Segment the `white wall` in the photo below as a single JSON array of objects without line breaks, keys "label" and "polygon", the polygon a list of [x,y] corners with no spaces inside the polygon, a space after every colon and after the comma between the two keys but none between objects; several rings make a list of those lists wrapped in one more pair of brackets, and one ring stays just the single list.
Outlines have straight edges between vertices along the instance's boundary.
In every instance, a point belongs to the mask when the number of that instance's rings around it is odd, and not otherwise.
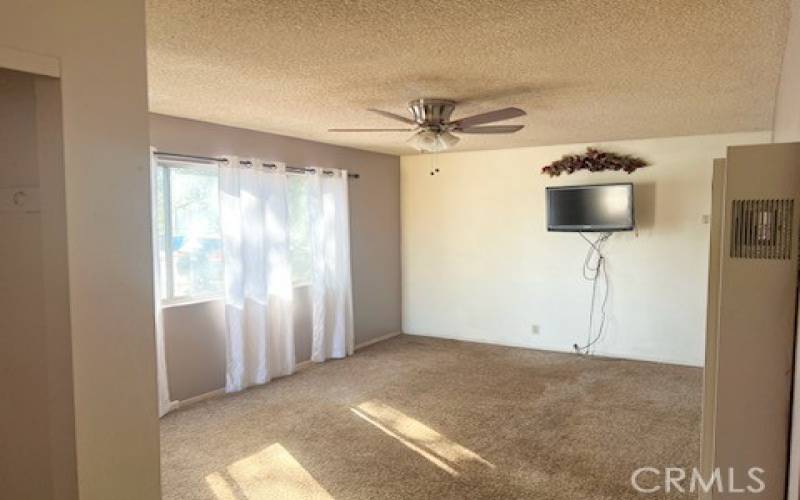
[{"label": "white wall", "polygon": [[[65,181],[71,338],[73,368],[75,424],[62,422],[62,428],[75,429],[78,485],[81,500],[149,500],[159,498],[159,442],[157,412],[150,237],[147,102],[144,2],[140,0],[85,0],[77,3],[54,0],[3,0],[0,18],[0,67],[29,59],[47,59],[53,63],[29,65],[59,70],[63,115],[63,171]],[[54,497],[67,499],[71,494],[57,488]],[[59,353],[61,343],[53,341],[46,348]]]},{"label": "white wall", "polygon": [[[597,354],[702,366],[704,359],[709,228],[701,218],[710,211],[712,167],[713,158],[724,157],[726,145],[770,142],[770,132],[748,133],[626,141],[592,144],[608,150],[641,156],[653,165],[630,175],[622,173],[579,173],[553,178],[540,174],[540,168],[565,154],[584,152],[585,144],[402,157],[401,170],[403,269],[403,331],[409,333],[570,352],[572,344],[585,342],[591,286],[580,274],[587,244],[576,234],[547,232],[545,228],[545,187],[551,185],[623,182],[634,182],[638,231],[613,235],[607,246],[608,268],[612,284],[607,332],[597,345]],[[540,325],[540,334],[532,335],[532,324]],[[441,170],[436,176],[429,175],[433,166]]]}]

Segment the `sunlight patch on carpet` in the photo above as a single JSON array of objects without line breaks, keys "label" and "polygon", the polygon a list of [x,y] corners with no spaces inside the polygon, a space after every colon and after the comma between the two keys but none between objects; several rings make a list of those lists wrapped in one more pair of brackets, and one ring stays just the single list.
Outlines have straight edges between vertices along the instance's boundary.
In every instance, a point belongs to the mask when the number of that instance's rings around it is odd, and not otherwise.
[{"label": "sunlight patch on carpet", "polygon": [[216,472],[206,476],[206,483],[219,500],[268,500],[286,498],[299,498],[321,500],[332,500],[333,498],[295,458],[280,444],[276,443],[248,457],[233,463],[223,472]]},{"label": "sunlight patch on carpet", "polygon": [[476,466],[492,469],[496,467],[476,453],[442,435],[428,426],[392,407],[374,400],[359,404],[356,408],[350,408],[353,413],[424,457],[443,470],[454,476],[458,476],[461,470]]}]

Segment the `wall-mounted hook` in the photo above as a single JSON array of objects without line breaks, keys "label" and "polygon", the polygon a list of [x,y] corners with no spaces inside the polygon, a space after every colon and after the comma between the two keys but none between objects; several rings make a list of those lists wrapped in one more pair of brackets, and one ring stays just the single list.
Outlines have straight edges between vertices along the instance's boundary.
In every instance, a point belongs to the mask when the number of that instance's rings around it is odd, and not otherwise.
[{"label": "wall-mounted hook", "polygon": [[37,213],[40,211],[39,191],[38,187],[31,186],[24,187],[0,188],[0,212]]}]

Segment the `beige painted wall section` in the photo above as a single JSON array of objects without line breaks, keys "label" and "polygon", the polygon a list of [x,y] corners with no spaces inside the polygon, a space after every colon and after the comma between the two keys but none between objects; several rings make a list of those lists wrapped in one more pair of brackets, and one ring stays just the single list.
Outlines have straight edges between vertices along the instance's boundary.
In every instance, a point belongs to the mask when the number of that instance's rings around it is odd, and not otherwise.
[{"label": "beige painted wall section", "polygon": [[[231,154],[246,157],[250,156],[282,161],[295,166],[315,166],[346,169],[361,176],[349,182],[350,205],[351,259],[353,282],[355,341],[360,344],[401,329],[400,219],[400,159],[396,157],[248,130],[154,114],[150,117],[152,145],[163,151],[217,157]],[[171,307],[165,310],[165,335],[168,371],[173,399],[184,399],[223,387],[225,354],[224,333],[224,311],[219,301]],[[306,289],[300,288],[295,290],[298,362],[308,359],[310,351],[310,305]]]},{"label": "beige painted wall section", "polygon": [[[577,173],[552,179],[540,174],[540,168],[565,154],[584,151],[586,144],[402,157],[403,292],[403,331],[409,333],[571,352],[573,343],[585,343],[591,286],[580,273],[588,245],[576,234],[546,232],[545,187],[551,185],[634,182],[638,231],[615,234],[606,247],[612,290],[608,308],[608,330],[597,346],[598,354],[701,366],[704,361],[709,225],[702,222],[703,215],[710,214],[713,158],[724,156],[727,145],[769,142],[770,132],[762,132],[600,143],[593,146],[643,157],[653,165],[630,175],[622,173]],[[531,333],[534,323],[540,327],[539,335]],[[429,175],[433,166],[440,168],[438,175]]]},{"label": "beige painted wall section", "polygon": [[[785,142],[800,141],[800,0],[791,0],[790,6],[792,15],[789,28],[782,66],[780,81],[776,98],[775,108],[773,138],[774,142]],[[788,489],[788,498],[800,498],[800,347],[795,353],[795,393],[792,414],[792,442],[790,454]],[[796,333],[800,334],[800,324]]]},{"label": "beige painted wall section", "polygon": [[[0,381],[3,408],[0,414],[0,441],[3,451],[0,455],[0,491],[12,498],[48,498],[52,493],[51,445],[49,424],[47,344],[45,314],[42,230],[41,213],[0,213],[0,262],[5,263],[0,268]],[[39,187],[35,79],[30,75],[0,69],[0,188]]]},{"label": "beige painted wall section", "polygon": [[[800,499],[800,341],[800,322],[796,325],[795,338],[794,371],[793,385],[792,413],[790,423],[790,449],[787,490],[787,498]],[[798,311],[800,311],[800,297],[798,297]]]},{"label": "beige painted wall section", "polygon": [[[725,182],[725,159],[715,159],[713,165],[711,221],[710,234],[708,283],[706,321],[706,338],[701,427],[701,472],[704,477],[710,477],[714,463],[716,404],[716,390],[718,367],[717,358],[719,333],[718,328],[718,309],[722,228],[725,211],[723,201]],[[711,499],[711,492],[700,492],[700,499]]]},{"label": "beige painted wall section", "polygon": [[40,183],[44,284],[44,307],[47,341],[48,389],[52,475],[52,486],[56,496],[65,500],[77,497],[77,486],[73,376],[70,323],[65,177],[63,157],[63,131],[60,81],[54,78],[36,76],[35,81],[37,120],[37,158]]},{"label": "beige painted wall section", "polygon": [[148,137],[145,50],[144,3],[140,0],[64,2],[53,0],[6,0],[0,18],[0,47],[56,57],[60,60],[63,125],[70,305],[72,340],[78,487],[82,499],[148,500],[159,498],[159,454],[156,404],[149,210]]},{"label": "beige painted wall section", "polygon": [[166,361],[171,401],[182,401],[220,389],[225,387],[225,370],[226,352],[224,302],[219,300],[165,307],[163,316],[164,320]]},{"label": "beige painted wall section", "polygon": [[0,491],[16,498],[47,498],[57,493],[58,498],[68,499],[77,497],[72,374],[69,324],[64,202],[64,183],[61,134],[60,88],[57,80],[0,69],[0,188],[39,187],[42,203],[38,213],[0,212],[0,230],[6,237],[0,240],[0,261],[7,264],[0,269],[0,392],[6,405],[0,413],[0,441],[7,453],[0,454]]},{"label": "beige painted wall section", "polygon": [[[225,388],[225,373],[226,351],[224,302],[220,299],[189,304],[169,306],[164,309],[164,326],[170,397],[174,400],[183,401]],[[294,308],[295,342],[296,359],[298,363],[309,360],[311,352],[311,299],[308,287],[295,287],[293,300]]]},{"label": "beige painted wall section", "polygon": [[[738,258],[731,257],[732,205],[734,200],[771,200],[800,199],[800,143],[729,148],[727,153],[724,198],[725,212],[723,225],[718,312],[718,344],[717,361],[715,465],[725,472],[730,467],[734,468],[738,477],[745,477],[749,467],[761,467],[767,472],[762,476],[767,488],[758,498],[781,500],[785,494],[793,352],[797,301],[797,233],[800,216],[795,206],[791,223],[794,250],[788,259]],[[714,499],[734,499],[742,496],[732,492],[713,494]]]},{"label": "beige painted wall section", "polygon": [[800,140],[800,0],[790,0],[791,18],[783,59],[780,79],[776,99],[774,116],[773,135],[774,142],[790,142]]}]

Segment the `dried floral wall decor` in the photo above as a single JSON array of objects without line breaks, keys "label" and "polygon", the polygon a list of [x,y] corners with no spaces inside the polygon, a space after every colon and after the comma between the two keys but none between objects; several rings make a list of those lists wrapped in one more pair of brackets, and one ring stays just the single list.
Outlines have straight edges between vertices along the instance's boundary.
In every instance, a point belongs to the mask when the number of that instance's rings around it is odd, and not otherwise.
[{"label": "dried floral wall decor", "polygon": [[581,170],[587,170],[591,172],[595,172],[611,170],[616,171],[623,171],[629,174],[638,169],[650,165],[645,160],[629,155],[621,155],[602,151],[588,147],[585,154],[571,155],[566,155],[541,169],[541,174],[548,174],[552,177],[561,175],[561,173],[571,174],[576,171]]}]

